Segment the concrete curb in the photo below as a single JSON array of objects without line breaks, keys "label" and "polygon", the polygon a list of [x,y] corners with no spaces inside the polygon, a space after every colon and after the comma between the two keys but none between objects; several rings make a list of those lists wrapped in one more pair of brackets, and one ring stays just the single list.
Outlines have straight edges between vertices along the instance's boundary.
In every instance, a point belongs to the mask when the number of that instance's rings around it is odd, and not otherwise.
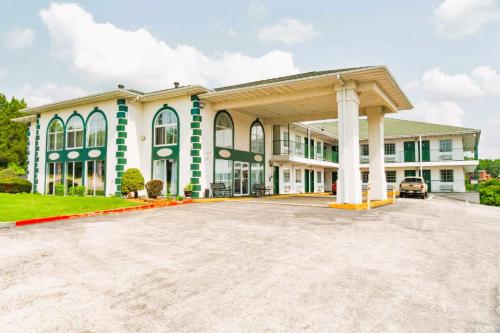
[{"label": "concrete curb", "polygon": [[0,222],[0,229],[5,228],[15,227],[16,226],[15,222]]},{"label": "concrete curb", "polygon": [[[135,206],[112,209],[100,211],[91,212],[57,216],[37,218],[21,220],[13,222],[7,222],[10,226],[14,226],[18,227],[23,226],[37,224],[60,221],[81,218],[105,215],[145,210],[156,208],[160,208],[179,205],[193,203],[193,199],[185,199],[182,201],[164,201],[141,205]],[[1,225],[6,223],[0,223]]]}]

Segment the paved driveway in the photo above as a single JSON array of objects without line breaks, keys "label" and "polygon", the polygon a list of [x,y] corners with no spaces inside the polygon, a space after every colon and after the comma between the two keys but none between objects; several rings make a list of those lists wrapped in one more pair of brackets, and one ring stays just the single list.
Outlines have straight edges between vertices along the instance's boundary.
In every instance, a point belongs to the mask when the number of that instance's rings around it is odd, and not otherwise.
[{"label": "paved driveway", "polygon": [[129,214],[92,218],[20,228],[0,229],[2,260],[0,264],[0,326],[2,332],[87,332],[136,331],[157,332],[176,331],[189,332],[212,331],[234,332],[291,331],[374,331],[432,332],[455,331],[493,332],[499,329],[500,297],[500,209],[436,198],[432,200],[401,199],[398,204],[369,211],[355,212],[312,207],[233,202],[188,205]]}]

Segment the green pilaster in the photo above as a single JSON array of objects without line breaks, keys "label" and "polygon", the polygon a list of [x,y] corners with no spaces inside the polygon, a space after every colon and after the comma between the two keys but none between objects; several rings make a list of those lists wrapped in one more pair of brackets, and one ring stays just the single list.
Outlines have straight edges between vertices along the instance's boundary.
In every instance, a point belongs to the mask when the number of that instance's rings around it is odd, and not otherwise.
[{"label": "green pilaster", "polygon": [[128,107],[125,99],[117,99],[117,120],[118,125],[116,127],[116,144],[117,148],[115,169],[116,173],[115,184],[116,187],[115,192],[116,194],[121,195],[121,189],[122,177],[127,161],[125,157],[125,152],[127,151],[127,147],[126,143],[127,133],[126,129],[128,122],[127,117],[128,111]]},{"label": "green pilaster", "polygon": [[192,118],[190,126],[191,130],[191,149],[190,153],[192,158],[190,167],[192,176],[190,180],[193,185],[193,192],[192,196],[199,199],[201,190],[201,177],[202,173],[201,162],[201,132],[202,134],[201,125],[202,120],[201,111],[199,97],[196,95],[192,95],[191,98],[192,103],[192,107],[191,112]]},{"label": "green pilaster", "polygon": [[29,165],[30,147],[30,141],[31,127],[31,123],[28,123],[27,125],[26,138],[26,169],[25,167],[26,175],[30,176],[29,175]]}]

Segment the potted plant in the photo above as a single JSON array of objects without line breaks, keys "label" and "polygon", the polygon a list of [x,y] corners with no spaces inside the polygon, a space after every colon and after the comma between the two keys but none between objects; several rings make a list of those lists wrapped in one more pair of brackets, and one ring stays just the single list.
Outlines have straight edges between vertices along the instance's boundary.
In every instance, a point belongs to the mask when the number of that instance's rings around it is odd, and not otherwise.
[{"label": "potted plant", "polygon": [[188,183],[184,188],[184,196],[186,197],[190,197],[188,198],[192,197],[193,187],[194,186],[190,183]]}]

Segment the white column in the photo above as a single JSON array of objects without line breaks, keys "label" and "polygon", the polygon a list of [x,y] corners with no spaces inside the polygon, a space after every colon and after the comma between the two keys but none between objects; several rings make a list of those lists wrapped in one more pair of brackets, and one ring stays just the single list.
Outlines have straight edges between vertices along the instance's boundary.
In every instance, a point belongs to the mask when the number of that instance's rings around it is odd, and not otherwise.
[{"label": "white column", "polygon": [[387,200],[387,187],[385,175],[384,158],[384,113],[382,107],[374,107],[372,108],[368,108],[366,112],[368,119],[368,132],[369,154],[369,181],[371,185],[371,196],[372,200]]},{"label": "white column", "polygon": [[349,81],[343,85],[336,85],[336,92],[338,107],[338,122],[339,134],[338,138],[339,158],[339,162],[337,190],[337,203],[344,204],[342,203],[357,204],[362,203],[362,190],[359,159],[359,97],[356,88],[355,82]]}]

